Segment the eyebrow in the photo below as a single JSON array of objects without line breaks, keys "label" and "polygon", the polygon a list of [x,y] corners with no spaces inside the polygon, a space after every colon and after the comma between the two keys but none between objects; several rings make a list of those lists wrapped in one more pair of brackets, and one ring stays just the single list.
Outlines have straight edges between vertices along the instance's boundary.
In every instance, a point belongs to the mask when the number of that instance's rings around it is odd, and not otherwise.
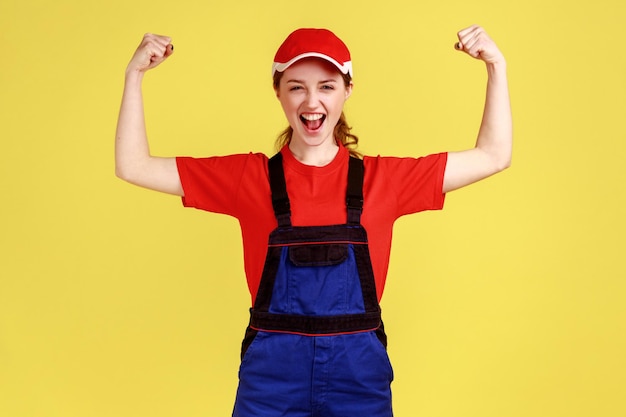
[{"label": "eyebrow", "polygon": [[[292,79],[285,81],[288,83],[296,83],[305,84],[305,81],[296,79]],[[329,79],[318,82],[318,84],[331,83],[337,83],[338,81],[334,79]]]}]

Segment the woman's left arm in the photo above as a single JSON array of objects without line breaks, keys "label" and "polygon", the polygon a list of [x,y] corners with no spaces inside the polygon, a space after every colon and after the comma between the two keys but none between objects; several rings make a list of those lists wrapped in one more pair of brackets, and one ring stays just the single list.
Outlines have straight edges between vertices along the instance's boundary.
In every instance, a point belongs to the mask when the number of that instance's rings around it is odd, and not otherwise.
[{"label": "woman's left arm", "polygon": [[488,76],[485,106],[476,144],[473,149],[449,153],[443,183],[443,193],[448,192],[476,182],[503,170],[509,167],[511,163],[512,145],[512,120],[505,60],[502,54],[496,45],[481,27],[475,25],[458,32],[459,42],[455,45],[456,49],[462,51],[475,58],[485,62]]}]

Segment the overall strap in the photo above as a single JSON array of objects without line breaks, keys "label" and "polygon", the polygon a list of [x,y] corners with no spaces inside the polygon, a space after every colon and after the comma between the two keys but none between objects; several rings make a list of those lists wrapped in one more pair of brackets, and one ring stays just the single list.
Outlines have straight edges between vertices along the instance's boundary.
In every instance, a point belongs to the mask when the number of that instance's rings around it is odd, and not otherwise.
[{"label": "overall strap", "polygon": [[291,226],[291,215],[289,198],[288,197],[284,175],[282,154],[279,152],[269,159],[268,164],[269,178],[272,197],[272,202],[273,208],[279,227],[286,227]]},{"label": "overall strap", "polygon": [[351,156],[349,159],[348,180],[346,196],[347,218],[347,224],[360,224],[360,219],[363,207],[363,187],[364,169],[363,160],[352,157]]},{"label": "overall strap", "polygon": [[[289,198],[287,192],[284,174],[282,154],[279,152],[269,159],[268,165],[270,185],[272,196],[272,203],[274,211],[279,227],[286,227],[291,226],[291,215]],[[360,219],[363,207],[363,186],[364,168],[362,159],[349,157],[348,180],[346,195],[347,219],[347,224],[360,224]]]}]

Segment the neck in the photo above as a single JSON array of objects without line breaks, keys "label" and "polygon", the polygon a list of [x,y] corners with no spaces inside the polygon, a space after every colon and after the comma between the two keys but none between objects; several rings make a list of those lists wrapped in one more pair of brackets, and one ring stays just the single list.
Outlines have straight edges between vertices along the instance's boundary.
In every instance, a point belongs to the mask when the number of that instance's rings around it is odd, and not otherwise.
[{"label": "neck", "polygon": [[339,151],[339,147],[334,140],[326,145],[314,146],[309,146],[305,145],[299,146],[292,140],[289,144],[289,148],[294,158],[303,164],[311,166],[316,166],[320,167],[328,164],[333,161]]}]

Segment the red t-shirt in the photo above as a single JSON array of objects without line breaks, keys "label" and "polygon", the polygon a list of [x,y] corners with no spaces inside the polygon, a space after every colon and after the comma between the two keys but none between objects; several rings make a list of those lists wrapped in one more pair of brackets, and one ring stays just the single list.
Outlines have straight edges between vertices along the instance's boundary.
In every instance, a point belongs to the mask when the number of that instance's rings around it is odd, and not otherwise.
[{"label": "red t-shirt", "polygon": [[[183,202],[184,206],[233,216],[239,220],[242,232],[245,270],[249,289],[254,303],[261,276],[266,254],[269,233],[277,226],[272,207],[267,165],[268,156],[257,153],[203,158],[177,157],[177,165],[184,192]],[[361,222],[368,234],[370,254],[376,283],[378,299],[382,297],[389,261],[393,224],[400,216],[427,210],[437,210],[443,207],[445,196],[442,192],[443,178],[448,153],[439,153],[420,158],[364,157],[364,204]],[[341,224],[346,222],[345,200],[349,152],[342,146],[332,162],[322,168],[305,165],[296,160],[287,147],[282,150],[286,183],[291,207],[293,226],[304,226]]]}]

